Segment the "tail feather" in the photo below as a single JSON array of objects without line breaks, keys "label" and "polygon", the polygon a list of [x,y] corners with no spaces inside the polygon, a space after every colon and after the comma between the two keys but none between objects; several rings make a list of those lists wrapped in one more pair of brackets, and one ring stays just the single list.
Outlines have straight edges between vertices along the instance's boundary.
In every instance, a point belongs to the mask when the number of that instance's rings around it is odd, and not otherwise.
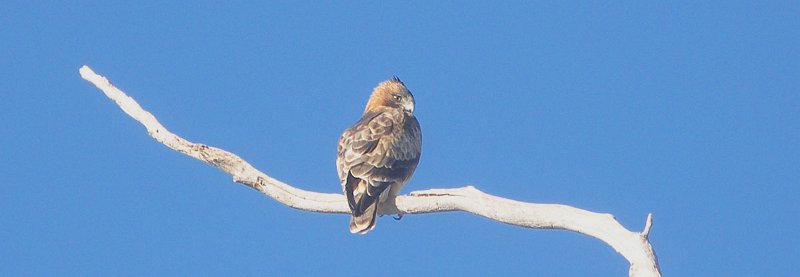
[{"label": "tail feather", "polygon": [[376,224],[377,212],[378,201],[374,201],[370,205],[366,207],[360,215],[352,215],[349,228],[351,233],[358,234],[365,234],[375,228]]},{"label": "tail feather", "polygon": [[370,185],[367,181],[353,177],[349,173],[347,181],[345,185],[345,191],[352,214],[349,228],[351,233],[365,234],[375,228],[381,196],[391,184],[387,182],[379,182],[378,185]]}]

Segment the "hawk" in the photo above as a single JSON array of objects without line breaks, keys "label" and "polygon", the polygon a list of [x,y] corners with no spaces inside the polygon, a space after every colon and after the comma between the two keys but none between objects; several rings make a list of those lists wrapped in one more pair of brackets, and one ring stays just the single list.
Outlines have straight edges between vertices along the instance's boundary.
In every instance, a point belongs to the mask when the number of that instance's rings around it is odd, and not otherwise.
[{"label": "hawk", "polygon": [[417,167],[421,152],[421,130],[418,122],[413,113],[415,105],[414,97],[399,78],[395,77],[393,79],[380,83],[372,92],[362,116],[353,126],[345,130],[338,142],[337,168],[341,184],[352,214],[349,228],[351,233],[365,234],[375,227],[380,204],[397,196],[402,186],[407,183]]}]

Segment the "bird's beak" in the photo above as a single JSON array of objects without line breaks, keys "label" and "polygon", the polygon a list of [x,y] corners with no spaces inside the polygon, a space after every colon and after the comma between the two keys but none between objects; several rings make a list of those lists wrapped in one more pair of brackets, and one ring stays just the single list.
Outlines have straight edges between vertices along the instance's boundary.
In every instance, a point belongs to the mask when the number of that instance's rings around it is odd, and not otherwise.
[{"label": "bird's beak", "polygon": [[409,113],[413,113],[415,104],[414,101],[415,100],[407,100],[402,103],[403,110]]}]

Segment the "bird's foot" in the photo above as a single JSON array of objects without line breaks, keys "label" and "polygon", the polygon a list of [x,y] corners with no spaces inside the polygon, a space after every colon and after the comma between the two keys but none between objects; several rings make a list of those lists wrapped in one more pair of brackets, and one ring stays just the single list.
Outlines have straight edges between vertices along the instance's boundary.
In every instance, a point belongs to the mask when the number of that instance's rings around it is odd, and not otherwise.
[{"label": "bird's foot", "polygon": [[404,215],[405,214],[400,213],[399,215],[398,213],[396,217],[393,217],[393,219],[398,220],[398,221],[402,219]]}]

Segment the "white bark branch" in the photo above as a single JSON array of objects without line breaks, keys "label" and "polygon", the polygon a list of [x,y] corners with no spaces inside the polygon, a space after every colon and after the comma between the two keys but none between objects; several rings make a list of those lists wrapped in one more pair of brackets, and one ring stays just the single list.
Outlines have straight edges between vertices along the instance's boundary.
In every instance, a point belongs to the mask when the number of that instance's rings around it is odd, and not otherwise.
[{"label": "white bark branch", "polygon": [[[412,192],[408,195],[398,196],[395,202],[381,207],[382,214],[413,214],[452,211],[464,211],[503,223],[529,228],[569,230],[599,239],[608,244],[630,262],[629,276],[660,276],[660,270],[648,236],[652,223],[652,214],[648,215],[643,232],[633,232],[626,229],[610,214],[597,213],[559,204],[541,204],[521,202],[486,194],[471,186],[451,189],[435,189]],[[145,127],[149,135],[159,142],[174,150],[210,164],[230,174],[235,182],[246,185],[292,208],[314,212],[350,214],[350,210],[343,194],[321,193],[298,189],[266,175],[236,155],[221,149],[188,141],[168,131],[152,114],[145,110],[133,99],[112,85],[106,78],[96,74],[86,65],[79,70],[82,78],[92,83],[102,91],[126,113]]]}]

